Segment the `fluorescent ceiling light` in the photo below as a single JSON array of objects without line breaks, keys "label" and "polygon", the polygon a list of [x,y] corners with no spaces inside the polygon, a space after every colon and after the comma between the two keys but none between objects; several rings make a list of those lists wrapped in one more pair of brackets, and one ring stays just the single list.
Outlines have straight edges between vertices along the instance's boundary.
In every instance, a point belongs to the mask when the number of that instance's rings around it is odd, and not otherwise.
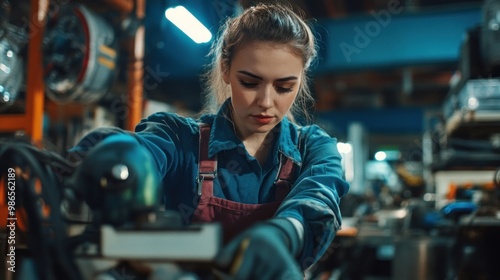
[{"label": "fluorescent ceiling light", "polygon": [[211,40],[212,36],[211,32],[195,17],[183,6],[177,6],[172,8],[168,8],[165,12],[165,17],[169,20],[188,36],[194,41],[199,44],[208,42]]}]

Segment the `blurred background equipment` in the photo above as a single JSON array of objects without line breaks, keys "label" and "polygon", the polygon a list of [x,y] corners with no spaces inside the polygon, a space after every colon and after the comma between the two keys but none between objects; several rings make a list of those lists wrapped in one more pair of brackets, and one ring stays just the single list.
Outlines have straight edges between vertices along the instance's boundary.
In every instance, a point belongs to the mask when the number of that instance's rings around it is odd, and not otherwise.
[{"label": "blurred background equipment", "polygon": [[[0,215],[2,219],[0,223],[0,233],[8,232],[9,236],[14,236],[14,239],[9,239],[9,262],[2,262],[0,269],[7,279],[11,279],[6,273],[13,270],[12,279],[69,279],[76,280],[81,279],[79,271],[68,245],[67,224],[62,217],[60,209],[64,188],[60,177],[60,171],[69,167],[68,163],[59,155],[46,150],[41,150],[33,146],[23,139],[14,138],[7,140],[0,140]],[[7,238],[1,242],[7,245]],[[8,271],[6,265],[14,268]],[[9,202],[15,201],[14,206]]]},{"label": "blurred background equipment", "polygon": [[24,61],[20,52],[25,45],[20,42],[19,29],[9,23],[10,11],[10,5],[8,1],[1,1],[0,4],[0,81],[0,112],[5,111],[8,106],[12,105],[18,96],[24,80],[25,68]]},{"label": "blurred background equipment", "polygon": [[[72,163],[54,152],[33,146],[26,141],[16,138],[0,140],[0,225],[1,249],[10,252],[14,266],[4,262],[0,264],[1,271],[7,273],[7,279],[23,280],[42,279],[77,279],[122,279],[124,269],[130,277],[145,277],[140,279],[179,279],[183,276],[198,280],[196,273],[204,273],[210,266],[221,245],[221,231],[218,223],[186,225],[179,212],[161,210],[160,203],[162,198],[158,176],[152,167],[153,161],[148,151],[129,135],[114,135],[100,142],[77,167]],[[15,236],[15,242],[6,247],[7,236]],[[15,266],[15,273],[8,273],[7,267]],[[15,207],[7,207],[8,201],[15,201]]]},{"label": "blurred background equipment", "polygon": [[483,8],[483,23],[481,27],[481,55],[486,70],[496,76],[500,75],[500,5],[500,1],[496,0],[485,0]]},{"label": "blurred background equipment", "polygon": [[8,35],[7,31],[5,29],[0,31],[0,33],[4,32],[0,37],[0,108],[0,112],[15,101],[18,95],[22,85],[24,74],[24,65],[22,57],[19,54],[19,50],[12,39]]},{"label": "blurred background equipment", "polygon": [[432,142],[436,148],[433,152],[435,156],[433,164],[434,168],[444,168],[460,166],[467,166],[491,170],[500,164],[500,147],[498,130],[500,123],[500,60],[500,0],[486,0],[482,8],[482,22],[476,26],[466,31],[463,42],[461,44],[461,53],[458,70],[450,82],[450,89],[442,106],[443,120],[433,128],[435,135]]},{"label": "blurred background equipment", "polygon": [[43,44],[44,75],[48,96],[54,101],[63,103],[72,102],[90,103],[98,101],[108,92],[114,79],[117,57],[115,34],[113,28],[100,16],[83,5],[68,5],[60,9],[48,23]]}]

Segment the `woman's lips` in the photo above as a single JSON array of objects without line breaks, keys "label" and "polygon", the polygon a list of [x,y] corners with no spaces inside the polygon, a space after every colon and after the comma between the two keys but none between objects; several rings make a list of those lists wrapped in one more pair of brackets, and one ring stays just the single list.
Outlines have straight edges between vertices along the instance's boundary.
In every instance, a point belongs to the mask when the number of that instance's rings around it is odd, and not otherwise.
[{"label": "woman's lips", "polygon": [[273,117],[269,116],[256,115],[252,115],[252,117],[257,123],[262,124],[269,124],[273,119]]}]

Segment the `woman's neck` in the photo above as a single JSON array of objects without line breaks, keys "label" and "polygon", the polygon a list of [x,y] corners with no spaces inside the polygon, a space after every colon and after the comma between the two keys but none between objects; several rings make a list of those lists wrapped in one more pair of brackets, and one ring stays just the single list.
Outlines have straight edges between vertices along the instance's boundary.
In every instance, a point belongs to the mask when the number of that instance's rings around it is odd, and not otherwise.
[{"label": "woman's neck", "polygon": [[271,133],[262,134],[256,134],[243,140],[242,141],[248,153],[252,156],[257,159],[261,166],[263,166],[271,151],[273,146],[274,138]]},{"label": "woman's neck", "polygon": [[261,166],[263,166],[267,159],[270,152],[271,152],[276,135],[274,129],[266,133],[254,133],[243,137],[237,127],[235,122],[233,120],[233,111],[229,118],[233,126],[234,132],[243,143],[248,154],[253,157],[257,159]]}]

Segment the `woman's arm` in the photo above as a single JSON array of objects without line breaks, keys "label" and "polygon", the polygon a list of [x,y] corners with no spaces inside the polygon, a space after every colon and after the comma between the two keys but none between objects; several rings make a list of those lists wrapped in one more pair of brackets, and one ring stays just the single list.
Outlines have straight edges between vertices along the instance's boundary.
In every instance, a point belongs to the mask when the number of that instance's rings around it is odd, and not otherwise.
[{"label": "woman's arm", "polygon": [[291,191],[276,213],[276,218],[290,218],[298,220],[304,226],[304,245],[299,262],[300,266],[304,269],[315,263],[325,252],[341,225],[341,215],[339,207],[340,198],[347,193],[349,186],[342,176],[341,157],[337,149],[337,141],[317,126],[313,125],[303,129],[301,135],[303,143],[301,148],[302,162],[300,173]]},{"label": "woman's arm", "polygon": [[153,157],[155,169],[157,171],[160,178],[164,178],[168,170],[174,170],[180,165],[182,154],[178,151],[189,150],[197,138],[192,135],[196,135],[198,127],[196,123],[193,119],[187,119],[174,114],[162,113],[156,113],[141,121],[136,127],[134,132],[127,131],[116,127],[112,127],[98,128],[90,132],[81,139],[75,146],[68,150],[67,158],[77,165],[91,150],[95,146],[108,137],[119,134],[128,137],[133,138],[149,151]]},{"label": "woman's arm", "polygon": [[[343,178],[341,164],[341,158],[336,146],[336,141],[316,126],[306,128],[301,132],[303,144],[301,148],[302,163],[300,173],[291,191],[278,210],[274,218],[256,224],[235,238],[226,246],[220,252],[216,259],[216,264],[223,270],[229,272],[232,278],[227,279],[280,279],[284,277],[288,279],[303,279],[301,271],[306,269],[319,260],[330,244],[341,223],[339,204],[340,199],[347,191],[349,187]],[[298,263],[295,256],[299,257]]]}]

